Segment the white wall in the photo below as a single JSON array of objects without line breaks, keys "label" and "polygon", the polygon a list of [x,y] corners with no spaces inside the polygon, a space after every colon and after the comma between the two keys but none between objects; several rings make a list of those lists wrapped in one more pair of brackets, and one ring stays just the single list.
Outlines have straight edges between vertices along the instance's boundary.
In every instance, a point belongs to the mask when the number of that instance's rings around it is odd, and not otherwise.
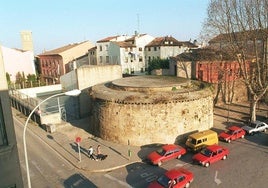
[{"label": "white wall", "polygon": [[29,96],[27,97],[35,98],[39,96],[42,96],[42,92],[43,93],[44,93],[43,95],[46,95],[51,92],[61,91],[62,90],[62,86],[59,84],[55,85],[45,86],[40,87],[28,88],[24,89],[20,89],[19,92],[23,94]]},{"label": "white wall", "polygon": [[10,74],[10,78],[13,83],[16,79],[16,74],[19,72],[24,72],[25,77],[29,74],[36,74],[34,63],[34,55],[32,51],[29,51],[23,52],[19,50],[9,48],[2,46],[0,46],[0,47],[2,51],[2,55],[4,63],[5,71],[6,72]]}]

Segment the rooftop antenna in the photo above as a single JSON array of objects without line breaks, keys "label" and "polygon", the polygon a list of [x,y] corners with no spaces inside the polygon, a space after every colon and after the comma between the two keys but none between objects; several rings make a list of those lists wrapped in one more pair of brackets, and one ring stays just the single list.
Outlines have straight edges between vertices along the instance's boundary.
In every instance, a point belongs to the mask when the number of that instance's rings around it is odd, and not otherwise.
[{"label": "rooftop antenna", "polygon": [[137,14],[137,27],[138,35],[140,32],[140,23],[139,14]]}]

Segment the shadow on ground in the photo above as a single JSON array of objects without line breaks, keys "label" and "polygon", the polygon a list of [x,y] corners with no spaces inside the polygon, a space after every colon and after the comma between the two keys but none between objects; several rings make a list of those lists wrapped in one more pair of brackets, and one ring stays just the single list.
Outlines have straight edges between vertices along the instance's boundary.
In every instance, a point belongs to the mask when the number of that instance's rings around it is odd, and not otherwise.
[{"label": "shadow on ground", "polygon": [[98,187],[94,184],[84,176],[82,174],[78,173],[74,174],[67,179],[63,181],[64,188],[75,188],[73,187],[78,188],[96,188]]}]

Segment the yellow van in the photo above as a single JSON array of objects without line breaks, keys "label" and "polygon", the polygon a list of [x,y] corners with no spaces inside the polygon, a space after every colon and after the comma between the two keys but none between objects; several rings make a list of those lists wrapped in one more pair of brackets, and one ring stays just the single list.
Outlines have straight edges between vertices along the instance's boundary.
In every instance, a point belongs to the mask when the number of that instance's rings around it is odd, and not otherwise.
[{"label": "yellow van", "polygon": [[186,142],[186,145],[188,149],[194,151],[198,151],[205,147],[209,145],[218,144],[218,136],[216,132],[211,130],[205,130],[200,132],[194,133],[188,136],[188,138]]}]

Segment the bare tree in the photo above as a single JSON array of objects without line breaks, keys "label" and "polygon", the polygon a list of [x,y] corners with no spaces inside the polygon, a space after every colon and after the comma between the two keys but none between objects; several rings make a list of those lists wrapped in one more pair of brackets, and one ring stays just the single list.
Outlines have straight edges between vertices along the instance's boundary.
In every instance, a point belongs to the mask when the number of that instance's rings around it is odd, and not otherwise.
[{"label": "bare tree", "polygon": [[204,34],[209,37],[217,36],[209,41],[222,50],[229,53],[232,56],[238,61],[240,68],[240,72],[244,82],[248,90],[250,98],[250,120],[252,121],[256,120],[256,107],[259,100],[264,96],[268,89],[268,60],[267,56],[268,48],[268,0],[211,0],[208,9],[208,16],[204,24]]}]

